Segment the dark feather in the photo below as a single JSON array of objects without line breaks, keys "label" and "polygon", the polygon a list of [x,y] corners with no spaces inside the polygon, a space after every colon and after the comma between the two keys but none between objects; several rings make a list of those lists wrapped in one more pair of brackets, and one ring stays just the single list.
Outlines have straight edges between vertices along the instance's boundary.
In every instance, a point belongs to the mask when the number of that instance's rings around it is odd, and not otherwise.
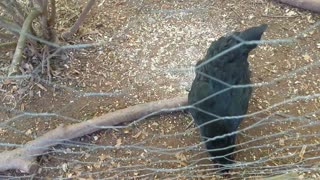
[{"label": "dark feather", "polygon": [[[250,28],[242,32],[235,32],[231,35],[226,37],[222,37],[211,44],[204,59],[198,62],[196,66],[196,76],[192,84],[188,97],[188,101],[190,105],[194,105],[195,108],[189,109],[192,115],[196,124],[200,126],[200,132],[203,140],[206,141],[206,146],[210,155],[212,156],[214,162],[224,165],[233,163],[232,153],[235,147],[229,147],[235,144],[236,134],[226,136],[223,135],[236,131],[242,120],[242,118],[225,119],[213,121],[219,117],[246,115],[248,104],[252,91],[252,87],[236,88],[232,88],[232,85],[250,85],[250,73],[248,61],[247,61],[249,52],[257,46],[256,44],[244,44],[236,48],[234,47],[245,41],[253,41],[260,40],[263,33],[266,29],[268,25],[262,25]],[[214,57],[231,48],[232,50],[222,56]],[[208,140],[208,138],[213,138],[218,136],[225,136],[215,140]],[[200,125],[212,121],[212,122],[203,126]]]}]

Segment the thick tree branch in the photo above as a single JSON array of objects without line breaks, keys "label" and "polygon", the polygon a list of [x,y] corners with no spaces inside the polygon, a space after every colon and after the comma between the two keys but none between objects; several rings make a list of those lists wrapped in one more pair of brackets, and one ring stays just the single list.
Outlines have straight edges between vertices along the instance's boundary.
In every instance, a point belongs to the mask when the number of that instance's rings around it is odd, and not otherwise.
[{"label": "thick tree branch", "polygon": [[320,0],[278,0],[279,2],[287,4],[300,8],[316,12],[320,13]]},{"label": "thick tree branch", "polygon": [[78,30],[80,26],[83,22],[90,10],[94,4],[96,0],[89,0],[89,1],[79,17],[76,22],[72,27],[69,32],[66,32],[62,34],[62,36],[64,39],[68,39]]},{"label": "thick tree branch", "polygon": [[22,60],[23,49],[25,48],[27,36],[27,33],[30,32],[30,28],[33,20],[38,16],[39,16],[41,12],[35,9],[33,9],[28,16],[23,24],[23,26],[20,33],[20,37],[19,37],[17,46],[8,72],[8,76],[10,76],[15,75],[19,73],[19,66]]},{"label": "thick tree branch", "polygon": [[[28,173],[32,173],[36,172],[38,168],[38,164],[36,162],[36,157],[42,154],[47,151],[49,147],[56,145],[60,143],[64,140],[68,140],[83,136],[105,128],[102,126],[113,126],[122,123],[126,122],[130,122],[138,119],[153,115],[157,112],[161,111],[161,113],[165,112],[181,110],[181,108],[177,108],[183,106],[187,104],[187,97],[179,97],[177,98],[157,101],[133,106],[113,112],[92,119],[87,121],[71,125],[65,126],[60,126],[55,129],[50,131],[34,140],[29,142],[25,145],[12,151],[5,151],[0,154],[0,171],[5,171],[11,169],[15,169],[23,171]],[[171,108],[175,108],[177,109],[173,109],[169,110]]]}]

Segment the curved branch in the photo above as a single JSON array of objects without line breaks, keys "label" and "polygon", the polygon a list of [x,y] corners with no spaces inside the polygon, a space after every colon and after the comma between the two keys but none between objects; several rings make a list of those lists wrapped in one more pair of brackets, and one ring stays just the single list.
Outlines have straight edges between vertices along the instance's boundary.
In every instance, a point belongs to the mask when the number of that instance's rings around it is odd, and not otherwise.
[{"label": "curved branch", "polygon": [[[11,169],[17,169],[28,173],[32,173],[36,172],[38,168],[38,164],[36,162],[36,157],[42,154],[47,151],[49,147],[56,145],[60,143],[64,140],[68,140],[86,135],[105,128],[102,126],[113,126],[122,123],[126,122],[130,122],[138,119],[148,117],[157,114],[161,112],[177,111],[183,108],[177,108],[187,104],[187,97],[178,97],[178,98],[156,101],[144,104],[140,104],[123,109],[96,117],[90,120],[79,123],[66,126],[61,125],[55,129],[50,131],[34,140],[29,142],[25,145],[12,151],[5,151],[0,154],[0,171],[5,171]],[[176,108],[172,110],[171,108]]]},{"label": "curved branch", "polygon": [[19,66],[22,60],[22,56],[23,50],[25,47],[27,37],[27,33],[30,32],[30,28],[33,20],[38,16],[42,13],[41,12],[35,9],[33,9],[28,16],[23,24],[23,26],[21,30],[16,49],[8,72],[8,76],[10,76],[15,75],[19,73]]}]

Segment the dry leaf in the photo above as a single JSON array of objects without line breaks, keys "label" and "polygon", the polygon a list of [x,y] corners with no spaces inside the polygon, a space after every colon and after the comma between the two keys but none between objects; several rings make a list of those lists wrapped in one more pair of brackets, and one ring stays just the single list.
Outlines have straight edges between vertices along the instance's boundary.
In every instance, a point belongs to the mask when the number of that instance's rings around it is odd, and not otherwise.
[{"label": "dry leaf", "polygon": [[285,140],[281,138],[280,140],[279,138],[279,144],[280,146],[284,146],[285,145],[284,141]]},{"label": "dry leaf", "polygon": [[151,124],[153,125],[151,126],[158,126],[159,124],[155,122]]},{"label": "dry leaf", "polygon": [[187,162],[181,161],[178,163],[183,166],[187,166],[189,164],[185,163]]},{"label": "dry leaf", "polygon": [[98,140],[98,136],[94,136],[94,140],[97,141]]},{"label": "dry leaf", "polygon": [[65,172],[67,172],[68,167],[67,163],[63,163],[62,166],[62,170]]},{"label": "dry leaf", "polygon": [[5,85],[11,84],[12,80],[8,79],[5,79],[3,82],[4,86]]},{"label": "dry leaf", "polygon": [[293,16],[297,15],[297,13],[293,11],[290,11],[285,14],[288,16]]},{"label": "dry leaf", "polygon": [[32,134],[32,130],[30,129],[28,129],[25,133],[25,135],[31,135]]},{"label": "dry leaf", "polygon": [[183,153],[179,152],[180,153],[176,153],[175,156],[178,160],[182,161],[186,161],[188,159],[186,157]]},{"label": "dry leaf", "polygon": [[25,104],[23,102],[20,107],[20,110],[23,111],[25,110]]},{"label": "dry leaf", "polygon": [[118,138],[120,139],[117,139],[117,143],[116,143],[115,147],[120,147],[122,143],[122,139]]},{"label": "dry leaf", "polygon": [[67,174],[68,179],[69,178],[72,178],[73,174],[74,173],[71,173]]},{"label": "dry leaf", "polygon": [[45,87],[38,83],[35,84],[41,89],[45,91],[47,91],[47,89]]},{"label": "dry leaf", "polygon": [[100,168],[102,164],[102,162],[100,161],[97,162],[92,165],[97,169],[101,169]]},{"label": "dry leaf", "polygon": [[109,157],[104,154],[102,154],[99,156],[99,160],[102,161],[103,161]]},{"label": "dry leaf", "polygon": [[306,151],[307,146],[305,145],[304,144],[299,154],[299,156],[302,160],[304,157],[304,155]]},{"label": "dry leaf", "polygon": [[303,56],[304,60],[308,61],[312,58],[307,54],[304,54]]},{"label": "dry leaf", "polygon": [[137,134],[132,136],[134,138],[138,138],[142,133],[140,130]]}]

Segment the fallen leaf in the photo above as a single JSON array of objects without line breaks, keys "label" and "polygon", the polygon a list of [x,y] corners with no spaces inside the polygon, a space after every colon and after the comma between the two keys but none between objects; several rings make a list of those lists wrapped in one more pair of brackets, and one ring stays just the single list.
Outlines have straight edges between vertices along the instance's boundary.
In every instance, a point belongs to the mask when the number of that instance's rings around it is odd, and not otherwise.
[{"label": "fallen leaf", "polygon": [[304,54],[303,56],[304,60],[308,61],[312,58],[307,54]]},{"label": "fallen leaf", "polygon": [[304,144],[299,154],[299,156],[301,159],[301,161],[304,157],[304,155],[306,151],[307,146],[305,145]]},{"label": "fallen leaf", "polygon": [[65,172],[67,172],[68,167],[67,163],[63,163],[62,166],[62,170]]},{"label": "fallen leaf", "polygon": [[179,152],[180,153],[176,153],[175,156],[178,160],[182,161],[186,161],[188,159],[186,157],[183,153]]},{"label": "fallen leaf", "polygon": [[142,133],[140,130],[137,134],[132,136],[134,138],[138,138]]},{"label": "fallen leaf", "polygon": [[93,165],[96,169],[100,169],[100,168],[102,164],[102,162],[100,161],[93,164]]},{"label": "fallen leaf", "polygon": [[47,89],[45,87],[38,83],[35,84],[41,89],[45,91],[47,91]]},{"label": "fallen leaf", "polygon": [[297,15],[297,13],[293,11],[290,11],[285,14],[288,16],[293,16]]},{"label": "fallen leaf", "polygon": [[117,147],[117,148],[121,146],[122,142],[122,139],[118,138],[120,139],[117,139],[117,143],[116,143],[115,147]]},{"label": "fallen leaf", "polygon": [[12,80],[8,79],[5,79],[3,82],[4,86],[5,85],[11,84]]},{"label": "fallen leaf", "polygon": [[28,129],[25,133],[25,135],[31,135],[32,134],[32,130],[30,129]]},{"label": "fallen leaf", "polygon": [[102,161],[103,161],[109,157],[104,154],[102,154],[99,156],[99,160]]},{"label": "fallen leaf", "polygon": [[279,138],[279,145],[284,146],[285,145],[284,141],[285,140],[281,138],[280,140]]}]

